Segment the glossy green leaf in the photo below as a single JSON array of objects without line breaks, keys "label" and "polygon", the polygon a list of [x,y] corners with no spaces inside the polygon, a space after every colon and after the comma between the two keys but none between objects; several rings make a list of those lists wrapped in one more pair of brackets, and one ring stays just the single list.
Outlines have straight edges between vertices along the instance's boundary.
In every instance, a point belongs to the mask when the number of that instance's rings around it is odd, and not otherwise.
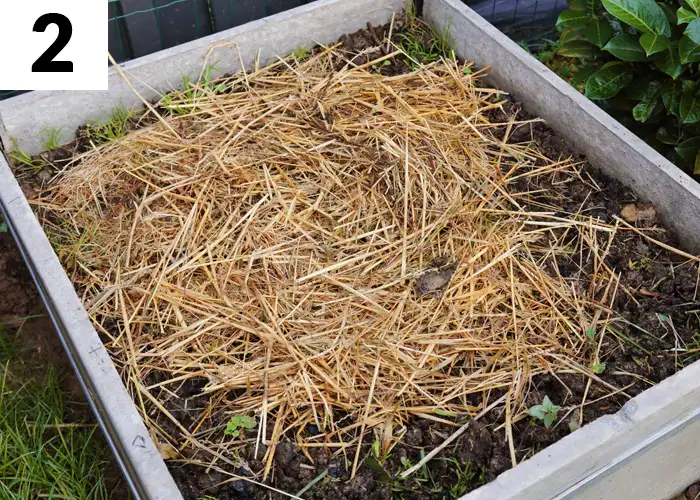
[{"label": "glossy green leaf", "polygon": [[677,135],[670,133],[666,128],[662,126],[657,131],[655,135],[656,139],[662,143],[668,145],[674,145],[677,143],[678,139]]},{"label": "glossy green leaf", "polygon": [[544,419],[545,413],[546,415],[546,410],[544,406],[542,405],[534,405],[528,409],[528,414],[533,417],[541,420]]},{"label": "glossy green leaf", "polygon": [[643,123],[647,122],[652,117],[659,113],[663,106],[661,99],[657,97],[649,100],[644,100],[637,104],[633,109],[633,116],[636,121]]},{"label": "glossy green leaf", "polygon": [[653,33],[669,37],[671,34],[670,25],[661,7],[653,0],[602,0],[604,8],[612,15],[621,21],[629,25],[642,32],[649,33]]},{"label": "glossy green leaf", "polygon": [[679,110],[679,118],[683,124],[690,124],[700,122],[700,97],[697,96],[694,91],[686,91],[682,93]]},{"label": "glossy green leaf", "polygon": [[698,17],[694,12],[683,7],[681,7],[676,11],[677,17],[677,23],[678,25],[691,22]]},{"label": "glossy green leaf", "polygon": [[560,46],[556,53],[561,56],[569,57],[588,58],[592,58],[599,54],[600,50],[595,46],[584,40],[575,40]]},{"label": "glossy green leaf", "polygon": [[683,80],[682,83],[682,89],[684,92],[687,91],[692,91],[696,89],[697,88],[697,84],[695,81],[691,80]]},{"label": "glossy green leaf", "polygon": [[605,20],[594,19],[585,26],[584,30],[586,39],[598,47],[602,48],[610,39],[614,33],[611,25]]},{"label": "glossy green leaf", "polygon": [[586,0],[586,11],[593,16],[597,16],[597,10],[600,5],[600,0]]},{"label": "glossy green leaf", "polygon": [[550,428],[555,420],[556,420],[557,416],[555,413],[546,413],[543,419],[543,422],[546,428]]},{"label": "glossy green leaf", "polygon": [[700,18],[696,18],[688,24],[684,32],[684,34],[693,41],[700,44]]},{"label": "glossy green leaf", "polygon": [[648,60],[646,54],[637,37],[627,34],[622,34],[613,37],[602,49],[612,54],[620,60],[630,62],[636,62]]},{"label": "glossy green leaf", "polygon": [[389,482],[392,480],[392,476],[388,473],[384,467],[379,461],[379,460],[370,454],[364,458],[364,463],[375,475],[378,480],[385,482]]},{"label": "glossy green leaf", "polygon": [[700,16],[700,0],[686,0],[686,2],[690,8],[694,11],[696,15]]},{"label": "glossy green leaf", "polygon": [[674,79],[678,78],[682,72],[683,68],[680,62],[680,58],[678,48],[678,42],[669,42],[669,47],[665,50],[652,56],[657,68],[670,76]]},{"label": "glossy green leaf", "polygon": [[559,16],[556,25],[559,29],[572,28],[583,28],[593,19],[588,13],[569,10],[565,10]]},{"label": "glossy green leaf", "polygon": [[681,64],[687,64],[692,62],[696,62],[700,61],[700,44],[696,43],[688,37],[684,36],[679,40],[678,45],[680,60]]},{"label": "glossy green leaf", "polygon": [[641,46],[645,49],[647,57],[657,53],[667,49],[670,41],[668,37],[651,33],[644,33],[640,38],[640,42]]},{"label": "glossy green leaf", "polygon": [[652,81],[646,84],[646,88],[643,92],[643,96],[640,102],[634,107],[632,112],[634,119],[638,122],[644,123],[663,110],[663,103],[660,94],[660,83],[657,81]]},{"label": "glossy green leaf", "polygon": [[589,77],[600,69],[600,67],[592,64],[584,67],[578,70],[574,75],[571,82],[575,85],[580,85],[586,83]]},{"label": "glossy green leaf", "polygon": [[630,67],[623,63],[615,61],[607,64],[589,78],[586,85],[585,94],[589,99],[610,99],[616,95],[633,80],[633,73]]},{"label": "glossy green leaf", "polygon": [[661,85],[660,90],[661,96],[665,107],[668,113],[678,116],[679,112],[679,108],[681,95],[681,90],[682,86],[680,81],[676,80],[665,80]]},{"label": "glossy green leaf", "polygon": [[696,137],[693,137],[685,140],[680,143],[674,148],[678,155],[682,158],[687,162],[693,161],[693,160],[697,155],[700,151],[700,136]]},{"label": "glossy green leaf", "polygon": [[585,28],[574,28],[572,29],[568,29],[564,31],[560,34],[559,43],[561,44],[565,44],[574,40],[579,39],[585,36]]}]

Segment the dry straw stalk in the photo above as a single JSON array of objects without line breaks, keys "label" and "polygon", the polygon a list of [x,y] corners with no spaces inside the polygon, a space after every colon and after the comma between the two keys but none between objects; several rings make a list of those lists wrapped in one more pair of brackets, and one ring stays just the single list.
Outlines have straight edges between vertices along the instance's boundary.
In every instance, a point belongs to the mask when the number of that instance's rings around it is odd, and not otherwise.
[{"label": "dry straw stalk", "polygon": [[[454,61],[442,61],[399,76],[383,77],[369,64],[359,67],[344,63],[340,49],[328,48],[302,64],[289,59],[224,81],[226,92],[208,83],[168,97],[166,116],[112,143],[89,150],[58,175],[39,203],[45,223],[148,424],[157,438],[216,462],[235,462],[231,452],[243,442],[223,435],[224,423],[234,414],[254,415],[262,425],[257,440],[268,446],[265,461],[270,466],[275,444],[284,436],[295,438],[305,450],[321,445],[335,452],[361,440],[360,430],[373,429],[387,451],[411,417],[446,422],[476,414],[500,398],[508,407],[509,422],[526,411],[524,400],[534,375],[574,370],[586,373],[597,348],[586,338],[586,329],[602,330],[611,319],[609,305],[617,285],[612,272],[602,264],[585,284],[565,279],[557,272],[560,261],[579,251],[598,259],[606,249],[599,245],[619,231],[577,214],[562,215],[561,198],[542,203],[541,193],[528,192],[528,180],[544,175],[565,183],[580,177],[571,161],[550,161],[530,143],[512,144],[493,137],[487,113],[499,106],[495,90],[480,87],[478,77]],[[438,260],[456,264],[444,287],[423,294],[416,281]],[[302,431],[310,423],[322,431],[314,437]]]}]

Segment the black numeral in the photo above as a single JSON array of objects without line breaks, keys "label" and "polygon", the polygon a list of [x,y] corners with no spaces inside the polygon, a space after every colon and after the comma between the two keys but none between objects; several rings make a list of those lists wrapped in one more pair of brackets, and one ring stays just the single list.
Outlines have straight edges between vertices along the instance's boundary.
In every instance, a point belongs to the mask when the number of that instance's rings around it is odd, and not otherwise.
[{"label": "black numeral", "polygon": [[73,63],[70,61],[54,61],[54,58],[64,49],[71,39],[72,33],[72,25],[70,21],[66,16],[56,13],[47,13],[38,18],[33,27],[33,32],[44,32],[50,24],[56,24],[59,29],[58,36],[51,46],[32,64],[32,72],[73,72]]}]

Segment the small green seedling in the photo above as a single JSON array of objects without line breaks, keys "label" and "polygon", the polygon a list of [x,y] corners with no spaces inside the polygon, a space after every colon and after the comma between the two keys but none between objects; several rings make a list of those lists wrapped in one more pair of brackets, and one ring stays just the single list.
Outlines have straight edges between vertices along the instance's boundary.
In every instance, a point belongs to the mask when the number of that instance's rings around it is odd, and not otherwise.
[{"label": "small green seedling", "polygon": [[61,141],[63,137],[62,128],[53,128],[47,127],[41,132],[41,136],[43,139],[43,147],[45,151],[53,151],[59,148]]},{"label": "small green seedling", "polygon": [[98,145],[110,142],[125,136],[129,129],[129,121],[136,115],[133,111],[126,108],[123,104],[119,104],[112,109],[102,120],[86,126],[85,133],[88,138]]},{"label": "small green seedling", "polygon": [[226,435],[237,437],[241,435],[241,431],[245,429],[251,429],[256,428],[257,424],[256,420],[252,417],[240,415],[233,415],[230,419],[226,426],[224,433]]},{"label": "small green seedling", "polygon": [[554,405],[548,396],[545,396],[541,405],[536,405],[529,408],[528,413],[531,416],[543,422],[546,428],[550,428],[557,417],[558,412],[561,408],[560,406]]},{"label": "small green seedling", "polygon": [[668,322],[669,318],[667,315],[660,313],[656,313],[658,319],[661,323]]},{"label": "small green seedling", "polygon": [[593,328],[589,328],[587,329],[586,329],[585,333],[589,340],[593,340],[594,339],[596,334],[596,330]]},{"label": "small green seedling", "polygon": [[38,172],[43,166],[43,162],[39,161],[35,162],[32,157],[19,148],[19,146],[15,138],[11,137],[12,148],[7,154],[15,161],[17,166],[23,165],[32,169]]},{"label": "small green seedling", "polygon": [[605,371],[606,365],[606,364],[596,360],[591,366],[591,371],[596,374],[601,374]]},{"label": "small green seedling", "polygon": [[296,62],[300,64],[309,59],[311,55],[311,50],[303,46],[299,46],[293,51],[292,55]]},{"label": "small green seedling", "polygon": [[0,217],[0,233],[6,233],[10,230],[6,221],[2,220],[2,217]]},{"label": "small green seedling", "polygon": [[652,270],[653,264],[653,260],[646,256],[645,256],[636,261],[629,258],[628,264],[629,270],[640,271],[644,271],[648,272]]}]

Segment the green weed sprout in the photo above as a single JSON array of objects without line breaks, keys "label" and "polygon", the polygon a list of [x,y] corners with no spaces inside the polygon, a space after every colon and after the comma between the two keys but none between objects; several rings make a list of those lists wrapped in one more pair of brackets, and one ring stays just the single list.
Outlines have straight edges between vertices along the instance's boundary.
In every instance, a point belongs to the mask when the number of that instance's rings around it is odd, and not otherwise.
[{"label": "green weed sprout", "polygon": [[160,105],[164,108],[179,115],[185,115],[193,112],[198,109],[194,104],[200,98],[204,96],[208,93],[220,94],[226,91],[227,87],[224,83],[214,83],[213,71],[219,71],[216,63],[206,66],[202,74],[201,82],[193,83],[189,75],[182,75],[183,89],[181,92],[175,92],[165,95],[161,100]]},{"label": "green weed sprout", "polygon": [[2,218],[4,217],[0,216],[0,233],[6,233],[10,230],[9,229],[7,222]]},{"label": "green weed sprout", "polygon": [[86,135],[97,144],[102,144],[110,142],[125,136],[129,128],[129,121],[134,115],[133,111],[129,110],[122,103],[112,109],[103,121],[87,126],[86,131]]},{"label": "green weed sprout", "polygon": [[307,47],[299,46],[294,50],[292,54],[295,61],[299,64],[309,59],[311,52]]},{"label": "green weed sprout", "polygon": [[245,416],[241,415],[233,415],[230,419],[226,426],[224,433],[225,435],[230,436],[236,437],[240,436],[242,430],[247,429],[251,429],[256,428],[257,424],[256,420],[252,417]]},{"label": "green weed sprout", "polygon": [[605,371],[606,365],[606,364],[597,360],[591,365],[591,371],[596,374],[601,374]]},{"label": "green weed sprout", "polygon": [[61,141],[63,137],[62,128],[53,128],[47,127],[41,132],[41,136],[43,139],[43,147],[45,151],[53,151],[59,148]]},{"label": "green weed sprout", "polygon": [[548,396],[545,396],[541,405],[535,405],[528,409],[528,414],[531,416],[543,422],[546,428],[550,428],[557,417],[558,412],[561,408],[560,406],[554,405]]},{"label": "green weed sprout", "polygon": [[37,172],[43,167],[43,162],[39,161],[34,161],[31,156],[22,150],[20,148],[15,138],[11,137],[12,148],[7,154],[15,161],[17,165],[22,165],[28,167]]}]

